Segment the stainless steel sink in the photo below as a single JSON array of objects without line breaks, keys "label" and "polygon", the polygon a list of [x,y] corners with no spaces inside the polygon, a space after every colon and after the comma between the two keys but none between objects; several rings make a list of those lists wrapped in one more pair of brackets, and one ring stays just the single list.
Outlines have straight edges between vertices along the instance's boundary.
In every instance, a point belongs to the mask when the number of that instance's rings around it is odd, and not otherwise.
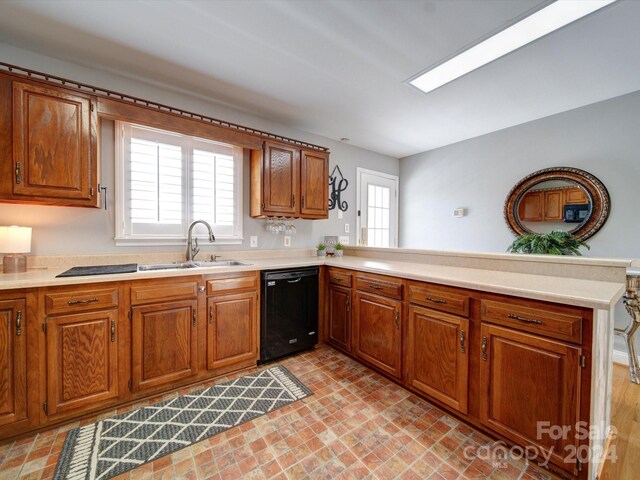
[{"label": "stainless steel sink", "polygon": [[169,263],[147,264],[138,266],[138,271],[153,271],[160,270],[183,269],[214,268],[217,267],[244,266],[252,265],[250,263],[238,261],[239,260],[225,260],[223,261],[190,261]]}]

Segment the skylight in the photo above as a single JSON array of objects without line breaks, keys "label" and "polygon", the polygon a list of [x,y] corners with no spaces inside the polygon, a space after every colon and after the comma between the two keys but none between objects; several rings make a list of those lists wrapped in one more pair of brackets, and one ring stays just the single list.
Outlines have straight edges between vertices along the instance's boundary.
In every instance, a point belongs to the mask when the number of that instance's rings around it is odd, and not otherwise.
[{"label": "skylight", "polygon": [[551,4],[468,49],[431,69],[413,79],[409,83],[426,93],[434,90],[525,45],[594,12],[616,1],[617,0],[559,0]]}]

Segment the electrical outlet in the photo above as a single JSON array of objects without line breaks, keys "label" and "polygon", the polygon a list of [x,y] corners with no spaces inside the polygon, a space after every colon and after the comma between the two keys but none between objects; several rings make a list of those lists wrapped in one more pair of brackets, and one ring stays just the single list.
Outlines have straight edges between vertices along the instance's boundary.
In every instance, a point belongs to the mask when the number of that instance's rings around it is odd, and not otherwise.
[{"label": "electrical outlet", "polygon": [[258,246],[258,237],[256,236],[251,236],[250,239],[250,247],[255,248]]},{"label": "electrical outlet", "polygon": [[344,245],[349,245],[350,239],[351,238],[347,235],[348,236],[339,236],[339,242]]},{"label": "electrical outlet", "polygon": [[284,246],[286,247],[290,247],[291,245],[291,237],[289,236],[284,236]]},{"label": "electrical outlet", "polygon": [[349,233],[350,231],[350,227],[348,223],[345,223],[344,228],[344,233]]}]

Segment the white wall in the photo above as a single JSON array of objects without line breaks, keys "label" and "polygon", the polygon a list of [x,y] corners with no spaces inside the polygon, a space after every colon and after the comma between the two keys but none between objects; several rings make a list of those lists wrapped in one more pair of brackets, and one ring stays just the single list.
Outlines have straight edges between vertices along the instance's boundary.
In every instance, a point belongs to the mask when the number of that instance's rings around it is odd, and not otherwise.
[{"label": "white wall", "polygon": [[[337,163],[350,184],[342,196],[350,205],[342,220],[338,219],[338,209],[331,210],[329,220],[296,220],[297,234],[292,237],[292,248],[310,247],[318,243],[323,235],[344,235],[344,224],[348,222],[355,233],[356,191],[356,167],[360,166],[396,175],[399,171],[399,163],[397,159],[305,132],[283,126],[265,119],[215,103],[215,99],[203,99],[167,86],[157,86],[149,83],[43,56],[0,43],[0,58],[5,62],[155,101],[232,122],[331,148],[330,172]],[[64,207],[14,205],[0,203],[0,225],[18,224],[33,226],[33,254],[40,255],[50,254],[117,253],[144,251],[177,251],[185,247],[116,247],[114,240],[114,169],[113,122],[103,122],[101,161],[102,181],[109,189],[109,210]],[[249,218],[249,165],[245,161],[244,176],[244,241],[242,246],[215,246],[214,250],[248,248],[250,235],[259,235],[259,249],[283,248],[283,235],[274,235],[264,230],[265,221]],[[351,233],[351,244],[355,243],[355,235]],[[203,252],[212,249],[203,245]]]},{"label": "white wall", "polygon": [[[619,97],[402,159],[400,163],[400,247],[454,250],[504,252],[514,237],[503,219],[503,205],[509,190],[522,178],[532,172],[546,167],[565,166],[577,167],[592,173],[604,183],[612,197],[610,218],[600,231],[587,242],[592,248],[584,256],[640,258],[640,222],[637,217],[640,204],[640,91]],[[615,314],[617,326],[627,325],[629,318],[622,305],[618,303]],[[452,212],[455,207],[468,208],[468,216],[454,219]],[[624,347],[617,337],[616,350],[623,351]]]},{"label": "white wall", "polygon": [[[640,224],[635,217],[640,201],[640,92],[626,95],[409,157],[401,159],[400,176],[401,180],[400,243],[401,247],[454,250],[504,252],[514,237],[504,221],[503,206],[508,192],[522,177],[545,167],[568,166],[584,169],[599,178],[609,190],[612,205],[609,219],[600,231],[588,241],[592,249],[584,255],[603,257],[640,257]],[[452,214],[455,207],[468,208],[468,217],[454,218]]]}]

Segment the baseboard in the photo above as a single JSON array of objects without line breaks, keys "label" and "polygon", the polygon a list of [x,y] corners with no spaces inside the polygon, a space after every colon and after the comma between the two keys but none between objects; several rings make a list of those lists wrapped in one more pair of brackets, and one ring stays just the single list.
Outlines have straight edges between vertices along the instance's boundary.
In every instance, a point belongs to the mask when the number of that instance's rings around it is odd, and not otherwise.
[{"label": "baseboard", "polygon": [[[628,352],[624,351],[614,350],[613,353],[613,363],[629,366],[629,356]],[[640,356],[639,359],[640,361]]]}]

